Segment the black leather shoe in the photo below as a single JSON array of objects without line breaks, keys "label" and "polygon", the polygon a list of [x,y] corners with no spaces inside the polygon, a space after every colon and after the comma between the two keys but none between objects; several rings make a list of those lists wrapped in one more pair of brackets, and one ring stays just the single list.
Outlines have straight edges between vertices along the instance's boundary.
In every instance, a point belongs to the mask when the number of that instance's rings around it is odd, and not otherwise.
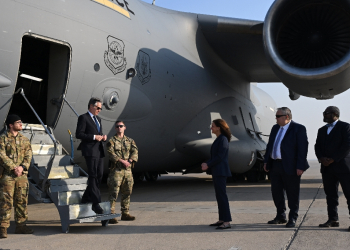
[{"label": "black leather shoe", "polygon": [[222,222],[217,222],[209,225],[210,226],[217,226],[215,227],[220,226],[224,223]]},{"label": "black leather shoe", "polygon": [[286,225],[287,228],[294,228],[296,223],[294,220],[289,220],[287,224]]},{"label": "black leather shoe", "polygon": [[97,205],[92,205],[92,210],[97,214],[103,214],[104,212],[104,211],[100,206],[99,204],[95,204]]},{"label": "black leather shoe", "polygon": [[339,221],[328,220],[328,221],[322,224],[319,224],[319,227],[339,227]]},{"label": "black leather shoe", "polygon": [[283,224],[287,223],[287,220],[285,219],[278,219],[276,218],[272,220],[267,222],[269,223],[267,224]]},{"label": "black leather shoe", "polygon": [[348,231],[350,231],[350,227],[349,226]]}]

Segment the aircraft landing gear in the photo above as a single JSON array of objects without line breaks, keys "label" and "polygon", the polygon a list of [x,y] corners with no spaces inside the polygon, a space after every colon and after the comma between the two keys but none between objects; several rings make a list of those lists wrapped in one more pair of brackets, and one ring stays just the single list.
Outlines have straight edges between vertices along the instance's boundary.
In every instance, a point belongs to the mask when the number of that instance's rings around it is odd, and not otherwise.
[{"label": "aircraft landing gear", "polygon": [[157,181],[159,174],[156,172],[145,172],[145,179],[149,182],[153,182]]},{"label": "aircraft landing gear", "polygon": [[133,178],[135,183],[138,183],[143,182],[145,175],[142,171],[141,173],[133,173]]}]

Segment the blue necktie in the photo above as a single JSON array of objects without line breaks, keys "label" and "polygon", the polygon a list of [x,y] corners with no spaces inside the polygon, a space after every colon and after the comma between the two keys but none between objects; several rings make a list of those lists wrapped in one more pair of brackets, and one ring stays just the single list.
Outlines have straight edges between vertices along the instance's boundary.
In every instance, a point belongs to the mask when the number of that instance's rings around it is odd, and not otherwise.
[{"label": "blue necktie", "polygon": [[96,118],[96,116],[93,116],[95,123],[97,127],[98,132],[100,133],[100,126]]},{"label": "blue necktie", "polygon": [[277,148],[280,143],[281,138],[283,131],[283,127],[281,127],[278,134],[277,138],[274,144],[272,157],[274,158],[272,159],[277,159]]}]

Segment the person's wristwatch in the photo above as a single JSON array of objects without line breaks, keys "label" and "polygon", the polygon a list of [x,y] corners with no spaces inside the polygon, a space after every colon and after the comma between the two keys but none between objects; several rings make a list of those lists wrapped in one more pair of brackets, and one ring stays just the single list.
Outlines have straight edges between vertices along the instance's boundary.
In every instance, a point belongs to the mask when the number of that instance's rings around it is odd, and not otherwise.
[{"label": "person's wristwatch", "polygon": [[21,165],[20,165],[23,169],[23,171],[27,171],[28,170],[25,166]]},{"label": "person's wristwatch", "polygon": [[132,160],[130,159],[127,160],[129,161],[127,162],[132,163]]}]

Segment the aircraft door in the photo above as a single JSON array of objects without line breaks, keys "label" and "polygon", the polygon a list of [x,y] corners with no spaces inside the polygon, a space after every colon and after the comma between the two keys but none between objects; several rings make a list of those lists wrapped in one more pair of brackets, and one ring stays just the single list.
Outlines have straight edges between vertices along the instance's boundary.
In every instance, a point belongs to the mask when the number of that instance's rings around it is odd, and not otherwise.
[{"label": "aircraft door", "polygon": [[[68,83],[71,57],[71,49],[69,45],[63,42],[32,34],[29,34],[22,37],[22,46],[20,64],[15,91],[23,87],[25,95],[44,123],[53,128],[56,126],[63,105],[62,96],[66,91]],[[14,95],[10,109],[9,114],[18,114],[25,123],[38,123],[37,119],[21,95]]]}]

